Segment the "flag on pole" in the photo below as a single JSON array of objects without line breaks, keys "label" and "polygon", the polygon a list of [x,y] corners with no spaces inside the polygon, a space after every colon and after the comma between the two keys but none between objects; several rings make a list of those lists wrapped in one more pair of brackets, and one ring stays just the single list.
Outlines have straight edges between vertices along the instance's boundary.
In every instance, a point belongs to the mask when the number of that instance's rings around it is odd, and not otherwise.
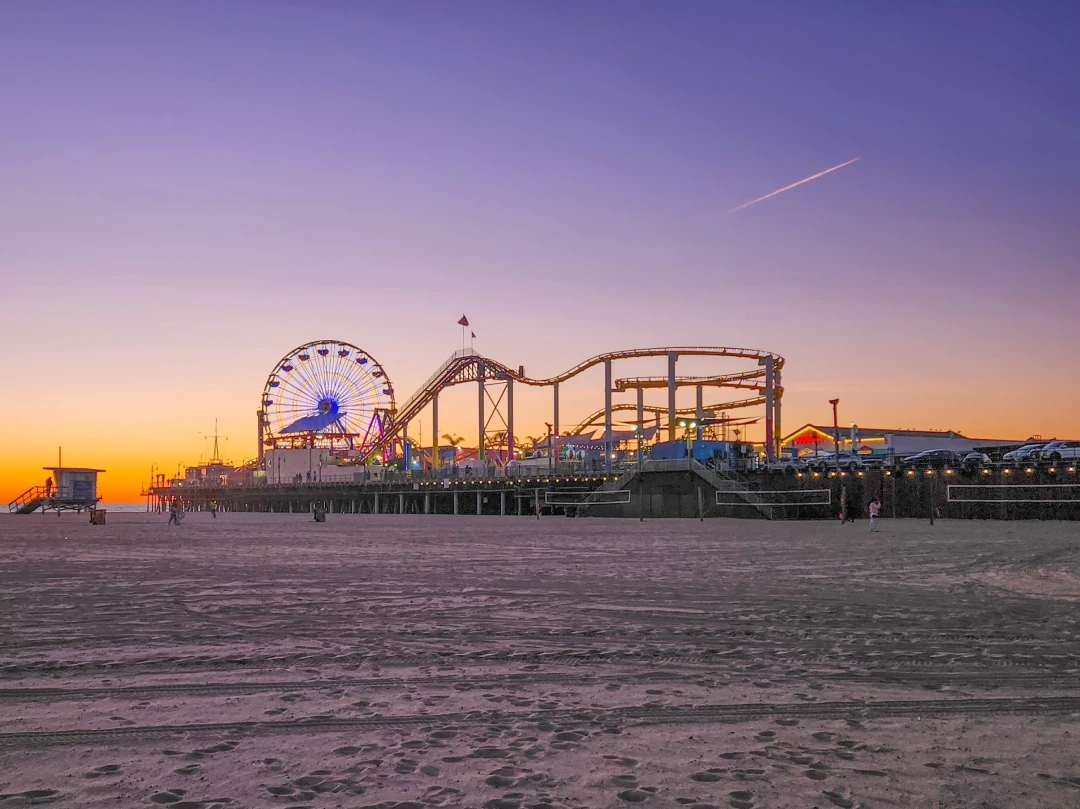
[{"label": "flag on pole", "polygon": [[468,327],[469,323],[466,316],[463,314],[462,318],[456,322],[463,327]]},{"label": "flag on pole", "polygon": [[476,339],[476,335],[475,332],[471,332],[471,339]]}]

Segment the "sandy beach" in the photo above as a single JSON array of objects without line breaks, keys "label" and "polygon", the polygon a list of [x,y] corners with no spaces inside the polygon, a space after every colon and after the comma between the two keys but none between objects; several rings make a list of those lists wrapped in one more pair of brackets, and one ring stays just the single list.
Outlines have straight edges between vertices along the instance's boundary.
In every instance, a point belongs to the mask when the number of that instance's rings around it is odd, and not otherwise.
[{"label": "sandy beach", "polygon": [[318,525],[305,515],[190,514],[179,529],[166,526],[166,515],[109,514],[107,526],[89,526],[85,516],[0,516],[0,808],[42,804],[77,807],[490,807],[791,807],[1071,807],[1080,805],[1080,635],[1080,534],[1075,523],[887,522],[873,535],[865,522],[666,521],[335,515]]}]

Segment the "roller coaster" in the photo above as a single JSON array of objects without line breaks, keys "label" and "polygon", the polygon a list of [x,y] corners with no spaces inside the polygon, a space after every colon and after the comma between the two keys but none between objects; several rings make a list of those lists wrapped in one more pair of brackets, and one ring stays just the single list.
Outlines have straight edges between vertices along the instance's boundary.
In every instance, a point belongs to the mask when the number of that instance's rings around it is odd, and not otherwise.
[{"label": "roller coaster", "polygon": [[[493,420],[510,459],[514,446],[514,386],[552,388],[552,434],[560,437],[560,385],[599,365],[604,367],[604,406],[575,425],[566,436],[584,436],[589,429],[603,426],[603,435],[590,440],[604,443],[609,456],[611,445],[620,439],[611,426],[613,413],[636,410],[636,425],[644,429],[647,413],[658,425],[666,414],[668,439],[675,440],[678,419],[690,417],[703,426],[711,413],[764,405],[766,453],[773,456],[780,431],[783,356],[759,349],[709,346],[654,347],[607,352],[590,357],[558,375],[538,379],[469,348],[453,353],[407,400],[397,405],[392,386],[383,367],[365,351],[338,340],[313,341],[287,354],[269,375],[257,415],[260,462],[266,448],[313,446],[347,450],[360,461],[388,456],[396,442],[408,443],[408,426],[430,407],[433,434],[432,463],[439,465],[439,394],[448,388],[469,383],[478,385],[477,427],[482,439],[493,434]],[[731,358],[755,362],[753,369],[727,375],[679,376],[676,371],[679,357]],[[667,375],[613,378],[613,365],[620,360],[666,357],[669,369]],[[704,402],[705,388],[729,388],[755,391],[757,396],[720,402]],[[693,386],[697,392],[695,407],[676,408],[676,390]],[[667,407],[644,404],[645,389],[667,389]],[[611,402],[613,392],[624,393],[633,390],[638,395],[636,404]],[[478,459],[483,462],[490,442],[479,440]]]}]

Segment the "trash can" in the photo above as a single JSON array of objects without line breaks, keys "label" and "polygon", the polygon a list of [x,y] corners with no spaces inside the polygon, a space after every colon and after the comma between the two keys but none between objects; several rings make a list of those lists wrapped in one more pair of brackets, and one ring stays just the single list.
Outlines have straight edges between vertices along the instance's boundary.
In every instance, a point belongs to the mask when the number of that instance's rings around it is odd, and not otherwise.
[{"label": "trash can", "polygon": [[326,522],[326,511],[325,506],[319,505],[314,506],[314,520],[317,522]]},{"label": "trash can", "polygon": [[106,510],[102,509],[90,509],[90,525],[106,525]]}]

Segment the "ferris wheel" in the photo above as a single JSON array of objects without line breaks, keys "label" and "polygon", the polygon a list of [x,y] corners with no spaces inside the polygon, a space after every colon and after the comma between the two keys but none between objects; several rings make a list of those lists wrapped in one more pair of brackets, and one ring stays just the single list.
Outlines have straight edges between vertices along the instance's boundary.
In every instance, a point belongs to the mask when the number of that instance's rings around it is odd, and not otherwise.
[{"label": "ferris wheel", "polygon": [[393,388],[382,366],[366,352],[350,344],[338,341],[314,341],[298,347],[284,356],[268,377],[262,396],[261,405],[263,438],[265,445],[275,448],[304,447],[365,450],[382,437],[384,424],[388,424],[395,407]]}]

